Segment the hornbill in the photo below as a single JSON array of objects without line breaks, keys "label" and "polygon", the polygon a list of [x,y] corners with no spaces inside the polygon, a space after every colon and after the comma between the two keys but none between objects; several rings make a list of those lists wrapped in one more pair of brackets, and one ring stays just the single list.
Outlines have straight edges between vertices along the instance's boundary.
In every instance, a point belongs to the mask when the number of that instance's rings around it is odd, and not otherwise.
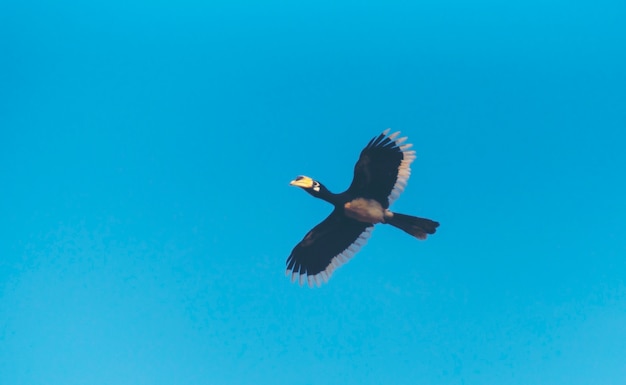
[{"label": "hornbill", "polygon": [[347,190],[338,194],[332,193],[321,183],[307,176],[299,176],[289,183],[301,188],[313,196],[331,203],[334,207],[333,213],[307,233],[292,251],[286,262],[286,273],[294,281],[298,280],[301,285],[307,282],[311,287],[328,281],[334,270],[349,260],[367,241],[376,223],[390,224],[421,240],[426,239],[427,234],[434,234],[440,223],[428,219],[392,212],[389,207],[403,191],[410,175],[410,165],[415,158],[415,151],[409,150],[412,144],[403,144],[407,138],[398,138],[399,131],[389,135],[389,129],[373,138],[362,151],[354,169],[354,176],[351,184]]}]

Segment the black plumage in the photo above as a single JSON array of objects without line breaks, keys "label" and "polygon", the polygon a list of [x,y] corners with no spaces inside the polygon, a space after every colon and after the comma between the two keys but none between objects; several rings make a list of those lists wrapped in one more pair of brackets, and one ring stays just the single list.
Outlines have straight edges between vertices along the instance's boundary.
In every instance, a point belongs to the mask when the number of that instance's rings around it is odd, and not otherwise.
[{"label": "black plumage", "polygon": [[400,132],[389,135],[389,128],[370,141],[362,151],[354,169],[353,181],[344,193],[334,194],[319,182],[305,176],[300,176],[290,183],[294,186],[301,187],[310,194],[334,205],[334,210],[327,218],[312,229],[292,251],[286,262],[287,268],[286,273],[302,284],[306,282],[311,286],[327,281],[335,269],[352,257],[365,243],[376,223],[385,223],[397,227],[419,239],[425,239],[427,235],[435,232],[440,223],[427,219],[391,212],[388,208],[404,189],[410,175],[410,164],[415,158],[415,152],[410,150],[411,144],[403,144],[407,137],[396,139]]}]

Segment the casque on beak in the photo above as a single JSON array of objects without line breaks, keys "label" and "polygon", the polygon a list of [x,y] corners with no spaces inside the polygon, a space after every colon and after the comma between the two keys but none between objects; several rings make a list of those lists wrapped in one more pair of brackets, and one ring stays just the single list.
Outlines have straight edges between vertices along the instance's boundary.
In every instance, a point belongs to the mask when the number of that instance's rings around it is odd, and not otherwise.
[{"label": "casque on beak", "polygon": [[313,186],[313,179],[309,177],[305,176],[298,176],[298,177],[290,182],[290,185],[293,186],[304,188],[312,188]]}]

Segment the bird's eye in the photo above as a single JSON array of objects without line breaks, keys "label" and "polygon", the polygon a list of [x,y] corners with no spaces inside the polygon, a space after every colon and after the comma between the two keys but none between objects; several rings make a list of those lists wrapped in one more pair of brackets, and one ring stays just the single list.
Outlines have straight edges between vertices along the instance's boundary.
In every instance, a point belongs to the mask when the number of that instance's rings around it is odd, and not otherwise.
[{"label": "bird's eye", "polygon": [[320,190],[320,186],[319,182],[315,181],[313,183],[313,188],[315,191],[319,191]]}]

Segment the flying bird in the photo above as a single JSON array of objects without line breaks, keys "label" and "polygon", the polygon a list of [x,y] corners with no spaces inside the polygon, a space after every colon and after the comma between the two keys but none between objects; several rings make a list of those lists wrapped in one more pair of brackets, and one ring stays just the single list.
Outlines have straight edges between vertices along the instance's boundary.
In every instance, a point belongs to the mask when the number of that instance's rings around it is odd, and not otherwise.
[{"label": "flying bird", "polygon": [[390,224],[421,240],[426,239],[428,234],[434,234],[440,223],[432,220],[393,212],[388,208],[399,196],[405,188],[410,175],[410,166],[415,157],[415,151],[409,150],[412,144],[404,144],[406,137],[396,139],[401,132],[396,132],[390,135],[388,129],[373,138],[362,151],[354,169],[354,176],[351,184],[347,190],[338,194],[330,192],[323,184],[307,176],[299,176],[290,182],[290,185],[300,187],[313,196],[334,205],[334,211],[324,220],[307,233],[292,251],[286,262],[286,273],[294,281],[304,284],[321,286],[322,282],[327,282],[334,270],[349,260],[366,242],[376,223]]}]

